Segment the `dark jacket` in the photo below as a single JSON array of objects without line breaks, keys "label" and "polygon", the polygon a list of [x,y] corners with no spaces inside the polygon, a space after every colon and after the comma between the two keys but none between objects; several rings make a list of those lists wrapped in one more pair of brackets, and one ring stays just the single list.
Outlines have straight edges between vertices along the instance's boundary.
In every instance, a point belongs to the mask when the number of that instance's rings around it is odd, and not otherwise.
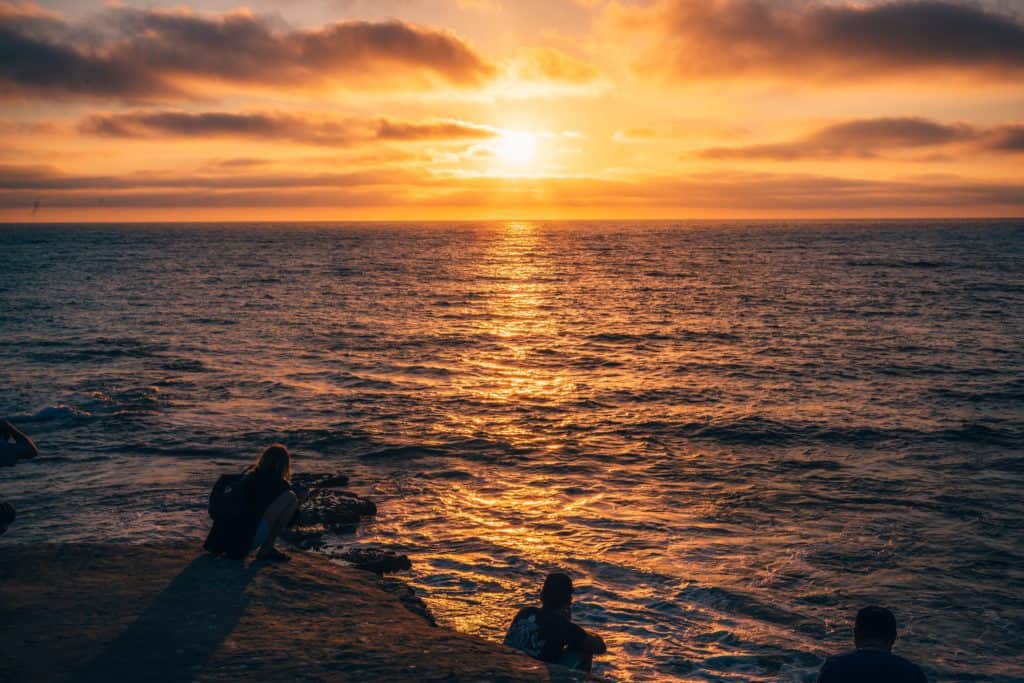
[{"label": "dark jacket", "polygon": [[583,629],[572,622],[566,614],[559,610],[534,607],[525,607],[518,612],[508,630],[503,644],[521,651],[539,660],[556,663],[567,649],[576,649],[581,647],[587,635]]},{"label": "dark jacket", "polygon": [[233,518],[216,520],[204,544],[204,549],[216,554],[224,554],[233,559],[242,559],[249,553],[260,522],[271,503],[285,491],[291,490],[290,484],[283,479],[254,470],[245,475],[242,484],[243,505],[241,514]]},{"label": "dark jacket", "polygon": [[924,673],[918,666],[899,656],[883,650],[869,649],[865,648],[829,658],[822,667],[818,679],[818,683],[928,683]]}]

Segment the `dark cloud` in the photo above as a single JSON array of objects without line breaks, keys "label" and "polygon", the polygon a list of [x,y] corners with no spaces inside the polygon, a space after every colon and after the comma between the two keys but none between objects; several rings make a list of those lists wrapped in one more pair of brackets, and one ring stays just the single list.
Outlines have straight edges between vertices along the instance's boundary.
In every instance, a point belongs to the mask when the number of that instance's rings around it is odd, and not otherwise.
[{"label": "dark cloud", "polygon": [[920,70],[949,69],[980,71],[995,79],[1018,79],[1024,67],[1024,24],[1017,17],[990,11],[974,3],[939,0],[895,0],[831,3],[764,0],[717,0],[713,2],[694,2],[690,0],[663,0],[652,8],[622,10],[621,25],[634,29],[655,30],[662,41],[652,56],[637,65],[641,71],[657,72],[682,79],[717,78],[752,75],[780,75],[815,79],[882,78]]},{"label": "dark cloud", "polygon": [[311,188],[380,185],[392,186],[415,179],[409,173],[394,169],[385,172],[374,170],[343,173],[289,173],[225,174],[175,174],[148,172],[121,176],[65,174],[48,165],[0,165],[0,190],[67,191],[74,193],[104,191],[157,189],[233,190]]},{"label": "dark cloud", "polygon": [[945,124],[921,118],[876,118],[848,121],[827,126],[807,136],[787,142],[730,147],[718,147],[701,150],[698,155],[711,159],[762,159],[783,161],[856,157],[871,158],[895,152],[965,143],[975,151],[1002,152],[1024,151],[1019,145],[1024,137],[1024,126],[1007,126],[989,130],[976,128],[963,123]]},{"label": "dark cloud", "polygon": [[187,11],[141,10],[116,6],[86,25],[71,25],[54,16],[14,12],[0,13],[0,84],[7,95],[85,95],[134,99],[148,99],[180,96],[186,82],[199,80],[217,84],[304,87],[332,83],[371,88],[396,84],[422,86],[444,83],[460,86],[478,85],[493,77],[496,69],[453,33],[396,21],[345,21],[311,29],[292,30],[266,17],[242,11],[220,15],[203,15]]},{"label": "dark cloud", "polygon": [[415,141],[423,140],[474,139],[493,137],[501,132],[492,127],[455,120],[437,120],[421,122],[396,121],[387,119],[364,120],[352,119],[326,119],[322,117],[272,112],[205,112],[159,111],[94,114],[79,122],[79,131],[88,134],[118,138],[205,137],[239,137],[270,142],[287,141],[326,146],[342,146],[374,140]]},{"label": "dark cloud", "polygon": [[986,149],[993,151],[1009,152],[1016,153],[1024,153],[1024,124],[1012,125],[1002,126],[993,130],[987,137],[984,143]]},{"label": "dark cloud", "polygon": [[500,134],[499,130],[493,127],[459,121],[442,121],[422,123],[414,123],[385,120],[381,120],[378,124],[376,138],[382,140],[408,140],[455,139],[476,139],[491,138]]},{"label": "dark cloud", "polygon": [[180,94],[179,90],[159,73],[131,60],[55,42],[25,29],[24,22],[0,16],[0,96],[5,97],[30,94],[55,94],[81,96],[140,98],[158,94],[166,96]]},{"label": "dark cloud", "polygon": [[246,157],[237,157],[216,161],[211,165],[224,168],[248,168],[268,165],[273,162],[268,159]]},{"label": "dark cloud", "polygon": [[295,115],[279,113],[227,112],[213,112],[193,113],[173,111],[138,111],[128,113],[91,115],[78,124],[80,132],[108,137],[131,138],[159,138],[172,136],[193,137],[242,137],[275,142],[284,140],[318,145],[337,146],[346,145],[358,138],[359,133],[351,123],[310,119]]}]

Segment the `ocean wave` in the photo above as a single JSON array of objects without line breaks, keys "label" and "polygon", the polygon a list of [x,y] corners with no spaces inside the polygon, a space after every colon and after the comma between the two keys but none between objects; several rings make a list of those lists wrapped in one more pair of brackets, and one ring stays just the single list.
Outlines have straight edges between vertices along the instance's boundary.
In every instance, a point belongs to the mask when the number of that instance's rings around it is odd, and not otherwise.
[{"label": "ocean wave", "polygon": [[186,358],[172,358],[166,360],[161,364],[161,368],[168,371],[197,373],[210,371],[207,367],[201,360]]},{"label": "ocean wave", "polygon": [[614,344],[634,344],[652,341],[669,341],[674,339],[673,335],[662,332],[651,332],[639,334],[616,332],[602,332],[588,335],[584,338],[590,341]]},{"label": "ocean wave", "polygon": [[807,422],[787,422],[761,416],[746,416],[740,418],[674,423],[666,421],[651,421],[625,427],[621,431],[631,436],[640,436],[646,434],[667,434],[692,440],[706,440],[731,445],[794,445],[819,443],[857,447],[868,447],[891,441],[918,443],[940,441],[992,445],[1019,445],[1024,437],[1019,428],[1008,426],[997,427],[978,423],[964,424],[943,429],[929,430],[867,426],[830,426]]},{"label": "ocean wave", "polygon": [[359,457],[365,460],[407,460],[428,457],[439,457],[450,455],[450,451],[441,448],[429,446],[423,446],[410,445],[385,448],[361,454]]},{"label": "ocean wave", "polygon": [[675,601],[684,604],[694,604],[729,614],[740,614],[758,620],[785,625],[799,624],[807,620],[803,615],[768,604],[753,597],[716,586],[705,586],[697,584],[691,584],[686,586],[676,594]]},{"label": "ocean wave", "polygon": [[882,268],[894,268],[927,269],[954,267],[954,264],[940,261],[920,259],[847,259],[844,264],[849,267]]},{"label": "ocean wave", "polygon": [[14,422],[48,422],[62,420],[84,420],[92,418],[93,414],[87,411],[70,406],[61,404],[57,405],[47,406],[33,413],[29,414],[14,415],[9,419]]}]

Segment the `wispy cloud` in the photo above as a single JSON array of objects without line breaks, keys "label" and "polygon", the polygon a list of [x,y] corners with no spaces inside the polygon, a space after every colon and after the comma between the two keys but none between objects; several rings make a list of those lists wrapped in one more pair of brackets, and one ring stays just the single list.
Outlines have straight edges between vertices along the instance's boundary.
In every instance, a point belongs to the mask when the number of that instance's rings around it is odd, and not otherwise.
[{"label": "wispy cloud", "polygon": [[83,133],[107,137],[155,139],[170,137],[206,138],[211,137],[235,137],[271,143],[284,141],[323,146],[345,146],[379,140],[402,141],[478,139],[500,135],[500,130],[493,127],[456,120],[399,121],[388,119],[341,119],[281,112],[189,112],[169,110],[144,110],[124,113],[106,113],[90,115],[79,123],[78,130]]},{"label": "wispy cloud", "polygon": [[829,125],[800,138],[783,142],[726,147],[714,147],[700,150],[699,156],[710,159],[762,159],[780,161],[791,161],[805,159],[872,158],[903,151],[947,146],[956,144],[965,145],[973,152],[989,152],[1008,153],[1024,151],[1024,125],[1010,125],[986,129],[962,123],[947,124],[922,118],[880,118],[852,120]]},{"label": "wispy cloud", "polygon": [[523,48],[509,66],[510,74],[518,80],[528,82],[550,82],[577,85],[585,85],[593,83],[600,78],[600,71],[592,65],[557,49],[548,47]]},{"label": "wispy cloud", "polygon": [[164,207],[329,206],[366,206],[390,208],[440,206],[468,208],[493,206],[496,196],[508,207],[563,207],[605,207],[622,209],[671,208],[683,213],[696,211],[819,212],[914,210],[956,213],[969,209],[1024,206],[1024,185],[1018,182],[980,182],[953,176],[882,179],[875,180],[802,174],[712,172],[680,176],[654,176],[633,180],[580,176],[528,179],[511,184],[506,179],[484,176],[445,177],[414,169],[385,168],[349,173],[239,173],[203,174],[143,173],[131,177],[66,174],[50,166],[0,166],[0,208],[28,207],[40,196],[48,207],[95,207],[100,197],[108,208]]}]

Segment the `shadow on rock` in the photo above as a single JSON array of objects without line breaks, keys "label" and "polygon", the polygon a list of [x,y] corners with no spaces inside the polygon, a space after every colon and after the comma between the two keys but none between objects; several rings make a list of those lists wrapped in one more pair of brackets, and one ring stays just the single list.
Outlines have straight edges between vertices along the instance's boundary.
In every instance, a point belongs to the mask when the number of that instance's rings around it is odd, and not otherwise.
[{"label": "shadow on rock", "polygon": [[245,589],[257,572],[257,567],[247,567],[241,563],[205,555],[193,560],[108,647],[70,680],[83,682],[138,681],[194,681],[214,651],[233,631],[246,609],[248,602]]}]

